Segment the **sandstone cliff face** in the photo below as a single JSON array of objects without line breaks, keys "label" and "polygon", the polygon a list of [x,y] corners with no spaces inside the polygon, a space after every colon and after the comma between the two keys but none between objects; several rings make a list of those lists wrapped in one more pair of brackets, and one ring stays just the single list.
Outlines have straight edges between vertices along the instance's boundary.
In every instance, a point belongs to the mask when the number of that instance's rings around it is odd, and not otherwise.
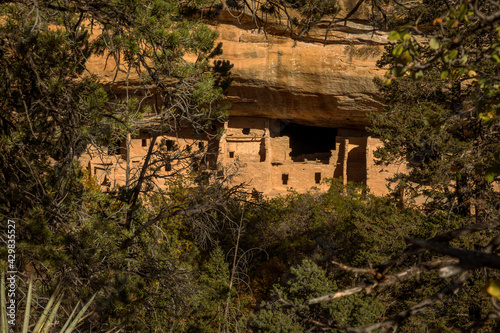
[{"label": "sandstone cliff face", "polygon": [[367,112],[380,110],[382,104],[373,80],[375,76],[381,76],[382,72],[375,67],[376,60],[382,51],[382,45],[331,44],[324,46],[318,43],[295,41],[285,37],[266,37],[262,34],[255,34],[230,25],[220,25],[216,28],[220,33],[220,40],[223,44],[223,58],[234,64],[233,72],[234,80],[229,90],[229,97],[233,104],[230,115],[243,116],[253,116],[284,119],[308,125],[335,127],[362,127],[368,124],[366,116]]},{"label": "sandstone cliff face", "polygon": [[[370,25],[361,21],[354,22],[340,23],[328,35],[326,45],[324,35],[325,30],[321,26],[298,40],[286,36],[284,32],[280,35],[267,35],[252,28],[251,22],[243,20],[238,24],[232,16],[224,12],[217,19],[219,23],[213,27],[220,33],[219,41],[223,43],[223,55],[219,58],[227,60],[234,64],[233,70],[234,80],[229,90],[229,97],[233,105],[230,115],[284,119],[302,124],[327,127],[362,128],[368,124],[367,113],[381,110],[382,103],[373,79],[382,76],[383,72],[374,65],[380,56],[387,41],[385,34],[379,32],[374,33]],[[345,1],[344,8],[349,9],[353,1]],[[366,16],[366,11],[360,10],[356,17]],[[275,27],[270,29],[279,32],[279,27]]]},{"label": "sandstone cliff face", "polygon": [[[237,24],[232,16],[222,12],[213,28],[219,32],[224,54],[219,58],[231,61],[234,66],[232,71],[234,80],[227,94],[232,103],[231,116],[224,136],[220,142],[219,159],[227,170],[235,164],[239,170],[234,183],[247,183],[249,190],[257,191],[269,196],[283,194],[290,190],[304,192],[314,187],[325,191],[329,185],[321,182],[323,178],[342,178],[344,183],[351,181],[368,185],[374,194],[383,195],[387,193],[386,178],[396,171],[396,167],[382,168],[373,164],[373,150],[381,144],[378,140],[363,135],[365,126],[369,125],[367,113],[381,111],[383,104],[374,82],[375,77],[381,77],[384,72],[376,67],[376,62],[381,55],[388,38],[382,33],[374,33],[366,19],[368,12],[362,7],[353,18],[358,20],[338,24],[328,35],[325,42],[325,26],[320,26],[298,39],[287,36],[281,22],[272,22],[266,29],[274,33],[266,35],[255,29],[251,19],[242,16]],[[296,133],[286,133],[287,122],[304,125],[315,126],[313,132],[302,129]],[[320,131],[319,127],[330,127],[338,130],[312,142],[306,137]],[[339,13],[340,18],[353,7],[357,1],[344,0],[344,13]],[[319,148],[324,142],[330,142],[332,146],[324,151]],[[307,152],[298,152],[303,145],[308,147]],[[280,126],[275,126],[277,119]]]},{"label": "sandstone cliff face", "polygon": [[[261,117],[286,120],[307,125],[341,128],[363,128],[368,125],[367,112],[381,110],[382,102],[373,80],[376,76],[381,77],[384,72],[374,66],[387,42],[386,33],[374,32],[367,19],[371,13],[369,6],[360,7],[349,21],[335,24],[329,32],[325,41],[326,24],[318,25],[299,40],[290,38],[290,32],[285,22],[270,19],[265,29],[273,34],[265,34],[257,29],[250,16],[246,14],[237,18],[229,11],[221,11],[210,24],[220,33],[219,42],[223,42],[223,54],[219,59],[229,60],[234,66],[232,71],[234,80],[228,92],[228,96],[233,105],[230,114],[234,116]],[[114,81],[116,73],[113,59],[109,58],[104,71],[105,58],[90,58],[88,65],[90,71],[98,74],[104,83]],[[359,2],[352,0],[340,0],[341,11],[336,17],[342,18]],[[113,86],[116,92],[127,86],[124,73],[119,73]],[[133,72],[129,77],[128,85],[133,87],[135,76]]]},{"label": "sandstone cliff face", "polygon": [[[232,104],[229,121],[224,126],[225,131],[216,146],[216,162],[206,164],[205,168],[217,170],[217,174],[234,174],[233,184],[245,183],[250,192],[256,191],[268,196],[283,194],[290,190],[303,192],[315,187],[325,191],[329,185],[321,182],[325,178],[342,178],[344,183],[351,181],[368,185],[375,194],[382,195],[387,193],[385,178],[396,170],[391,165],[388,169],[373,165],[373,150],[381,144],[378,140],[368,137],[364,129],[369,124],[367,114],[372,111],[380,111],[383,105],[373,80],[384,73],[374,66],[388,40],[384,34],[371,32],[372,28],[362,19],[366,12],[362,10],[356,14],[357,22],[342,23],[329,33],[325,44],[324,27],[319,26],[298,40],[290,37],[283,22],[272,21],[266,28],[274,33],[266,35],[258,30],[249,16],[240,16],[238,22],[229,12],[221,12],[211,24],[219,33],[219,42],[223,43],[223,54],[218,58],[230,61],[234,66],[232,71],[234,80],[227,94]],[[124,167],[111,170],[110,166],[117,166],[125,160],[124,156],[130,156],[132,167],[141,165],[149,137],[133,138],[133,148],[117,157],[118,162],[100,161],[92,157],[85,160],[89,167],[107,185],[111,179],[117,184],[125,182]],[[114,76],[112,58],[108,64],[108,70],[102,71],[103,59],[91,59],[90,64],[105,82],[111,82]],[[119,73],[113,87],[118,92],[126,85],[125,76]],[[344,0],[344,11],[350,10],[351,0]],[[131,75],[128,83],[133,87],[137,78]],[[165,136],[168,141],[177,138]]]}]

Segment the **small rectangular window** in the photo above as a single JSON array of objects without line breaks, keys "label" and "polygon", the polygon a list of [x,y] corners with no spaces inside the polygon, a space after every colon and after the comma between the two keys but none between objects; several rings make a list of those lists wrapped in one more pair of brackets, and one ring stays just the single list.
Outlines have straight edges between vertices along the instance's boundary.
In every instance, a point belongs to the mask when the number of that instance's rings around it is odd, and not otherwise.
[{"label": "small rectangular window", "polygon": [[198,144],[198,148],[201,150],[205,149],[204,148],[204,142],[199,142]]},{"label": "small rectangular window", "polygon": [[322,173],[319,172],[315,173],[315,182],[316,184],[320,184],[321,182],[321,174]]},{"label": "small rectangular window", "polygon": [[103,181],[101,184],[103,186],[109,186],[107,187],[111,186],[111,182],[108,178],[106,174],[105,175]]},{"label": "small rectangular window", "polygon": [[114,155],[119,154],[120,150],[120,141],[117,141],[109,145],[108,148],[108,155]]},{"label": "small rectangular window", "polygon": [[229,153],[229,157],[232,158],[234,158],[234,152],[230,151]]},{"label": "small rectangular window", "polygon": [[174,141],[172,140],[166,140],[165,144],[166,143],[167,152],[168,151],[172,151],[174,147]]},{"label": "small rectangular window", "polygon": [[282,175],[282,181],[283,185],[287,185],[288,184],[289,176],[288,174],[284,173]]},{"label": "small rectangular window", "polygon": [[165,165],[165,171],[167,171],[167,172],[172,170],[172,167],[170,162],[167,162]]},{"label": "small rectangular window", "polygon": [[142,139],[142,147],[146,147],[147,145],[147,139]]},{"label": "small rectangular window", "polygon": [[243,128],[242,132],[245,136],[246,135],[250,134],[250,128]]}]

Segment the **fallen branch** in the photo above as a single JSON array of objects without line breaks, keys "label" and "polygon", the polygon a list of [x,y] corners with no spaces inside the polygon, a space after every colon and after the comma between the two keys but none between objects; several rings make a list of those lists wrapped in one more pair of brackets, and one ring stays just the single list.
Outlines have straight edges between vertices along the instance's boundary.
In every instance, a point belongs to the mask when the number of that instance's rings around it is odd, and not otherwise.
[{"label": "fallen branch", "polygon": [[487,267],[496,269],[500,269],[500,257],[496,255],[478,251],[467,250],[456,248],[443,244],[432,241],[427,241],[427,240],[407,238],[407,241],[421,248],[434,251],[439,253],[457,258],[460,260],[460,265],[469,269],[473,269],[483,267]]},{"label": "fallen branch", "polygon": [[442,300],[446,296],[457,291],[467,280],[469,276],[469,272],[464,272],[460,277],[456,279],[454,283],[445,287],[436,293],[431,296],[426,298],[416,305],[410,308],[399,313],[391,319],[381,322],[377,323],[361,328],[347,328],[347,332],[358,333],[369,333],[382,328],[385,328],[397,325],[406,319],[425,309],[436,302]]},{"label": "fallen branch", "polygon": [[[478,232],[495,229],[500,227],[500,219],[490,220],[490,221],[466,225],[466,226],[439,234],[429,239],[429,241],[442,242],[448,242],[457,238]],[[425,249],[421,248],[416,248],[412,244],[405,249],[403,253],[383,264],[377,267],[379,271],[382,271],[396,265],[399,265],[411,256],[420,254],[425,252]]]},{"label": "fallen branch", "polygon": [[318,304],[318,303],[327,302],[337,298],[345,297],[357,293],[362,292],[369,293],[375,289],[379,291],[383,290],[388,287],[409,279],[425,272],[442,268],[457,264],[460,262],[455,259],[449,259],[445,260],[437,260],[421,264],[410,268],[397,274],[380,276],[382,275],[372,269],[364,269],[354,268],[333,262],[338,265],[343,269],[347,271],[354,271],[359,273],[372,274],[376,276],[378,280],[363,284],[359,286],[341,291],[331,294],[311,299],[307,301],[307,305]]}]

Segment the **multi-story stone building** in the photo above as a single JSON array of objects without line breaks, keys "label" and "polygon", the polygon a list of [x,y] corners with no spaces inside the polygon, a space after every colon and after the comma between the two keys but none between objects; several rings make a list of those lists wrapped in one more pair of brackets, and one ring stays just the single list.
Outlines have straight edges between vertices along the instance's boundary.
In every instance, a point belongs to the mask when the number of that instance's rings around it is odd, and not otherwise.
[{"label": "multi-story stone building", "polygon": [[[215,125],[214,133],[224,126],[223,135],[217,140],[211,140],[183,131],[161,137],[168,145],[182,147],[190,146],[207,151],[201,167],[221,173],[237,170],[232,183],[245,183],[249,191],[255,190],[269,196],[286,193],[289,189],[301,192],[314,188],[326,189],[325,178],[342,178],[344,182],[350,181],[366,184],[373,193],[380,195],[387,193],[387,177],[400,170],[400,166],[381,167],[375,164],[373,153],[381,144],[379,140],[370,136],[365,129],[370,123],[367,114],[380,111],[383,106],[373,79],[384,74],[375,64],[388,40],[383,33],[375,32],[362,16],[331,32],[325,46],[324,31],[316,33],[312,30],[299,41],[283,36],[261,34],[247,25],[235,22],[233,17],[222,12],[214,29],[219,32],[224,52],[222,58],[234,64],[233,73],[234,80],[228,92],[228,98],[233,103],[228,123]],[[142,165],[142,161],[149,145],[150,135],[144,131],[139,136],[130,138],[127,150],[122,145],[105,156],[98,156],[97,152],[82,158],[82,163],[90,168],[102,184],[115,186],[126,183]],[[172,164],[171,169],[167,166],[161,172],[167,174],[181,166]],[[343,10],[347,11],[357,2],[345,1]],[[97,73],[103,60],[94,59]],[[103,73],[104,78],[112,75]]]},{"label": "multi-story stone building", "polygon": [[385,169],[374,164],[373,151],[380,145],[380,141],[369,136],[365,131],[336,128],[308,126],[276,119],[241,117],[231,117],[225,125],[225,132],[220,141],[218,160],[225,167],[236,165],[238,173],[233,181],[237,183],[248,183],[248,188],[254,188],[265,195],[272,196],[285,193],[289,190],[304,192],[314,187],[325,190],[328,185],[322,181],[326,178],[342,178],[344,182],[348,181],[365,184],[375,193],[381,195],[387,193],[386,179],[389,174],[395,171],[395,167]]},{"label": "multi-story stone building", "polygon": [[[209,140],[205,137],[197,137],[186,131],[177,132],[175,136],[169,135],[160,136],[157,142],[163,142],[167,151],[181,151],[188,146],[193,150],[204,151],[203,158],[199,163],[199,167],[216,173],[235,172],[232,183],[237,184],[244,183],[247,191],[257,191],[266,196],[274,196],[286,193],[291,190],[302,192],[315,188],[326,191],[328,184],[323,181],[327,178],[341,178],[345,184],[348,181],[367,185],[373,194],[382,195],[387,193],[387,177],[398,170],[397,166],[382,167],[374,164],[373,151],[382,144],[378,139],[370,137],[365,131],[339,128],[308,126],[282,120],[257,117],[243,117],[233,116],[223,125],[224,130],[220,139]],[[106,187],[122,186],[126,184],[128,179],[135,177],[142,167],[152,137],[147,132],[141,132],[139,136],[130,138],[128,145],[124,142],[108,149],[104,154],[95,150],[89,155],[82,156],[81,162],[97,177],[100,184]],[[167,175],[184,167],[176,158],[172,158],[172,164],[167,163],[158,171],[160,175]],[[214,133],[219,129],[214,125]],[[157,184],[162,187],[162,179]]]}]

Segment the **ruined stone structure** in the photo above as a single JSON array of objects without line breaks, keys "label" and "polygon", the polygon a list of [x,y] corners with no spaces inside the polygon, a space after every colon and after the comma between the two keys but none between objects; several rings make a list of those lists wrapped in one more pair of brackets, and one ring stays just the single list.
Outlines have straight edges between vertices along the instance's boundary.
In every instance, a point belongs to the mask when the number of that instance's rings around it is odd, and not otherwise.
[{"label": "ruined stone structure", "polygon": [[381,195],[387,193],[386,178],[395,168],[387,170],[373,164],[373,151],[380,145],[380,141],[369,136],[363,130],[307,126],[276,119],[244,117],[231,117],[225,127],[225,133],[220,141],[218,158],[223,167],[229,169],[234,165],[238,171],[237,175],[234,179],[234,183],[248,183],[247,188],[257,190],[267,196],[273,196],[286,193],[290,190],[304,192],[314,187],[325,191],[329,187],[323,180],[327,178],[342,178],[344,183],[348,181],[365,184],[376,194]]},{"label": "ruined stone structure", "polygon": [[[152,136],[145,131],[141,131],[137,136],[128,135],[127,139],[110,146],[104,151],[94,148],[80,158],[81,165],[89,170],[104,190],[118,186],[123,186],[133,179],[137,179],[144,164],[145,157],[151,144]],[[209,140],[204,136],[198,135],[186,129],[182,129],[170,135],[162,135],[157,138],[155,145],[164,145],[165,158],[171,159],[171,163],[160,162],[157,168],[153,162],[151,168],[155,168],[155,174],[158,175],[156,182],[161,189],[166,181],[162,178],[175,173],[185,173],[193,166],[192,161],[185,158],[184,152],[188,149],[194,152],[200,152],[201,159],[196,165],[202,169],[217,170],[218,141],[213,139]],[[211,130],[215,136],[219,128],[215,124]]]},{"label": "ruined stone structure", "polygon": [[[326,189],[323,179],[334,177],[365,184],[377,195],[387,194],[386,178],[398,170],[398,165],[385,168],[374,165],[373,152],[381,143],[375,138],[370,137],[365,128],[369,125],[368,112],[380,112],[383,106],[373,79],[384,74],[375,64],[388,40],[383,33],[375,33],[365,19],[369,13],[361,9],[352,22],[342,23],[328,35],[327,44],[323,44],[323,31],[311,31],[298,42],[284,35],[265,35],[254,28],[249,17],[239,17],[239,23],[229,13],[221,13],[213,27],[219,32],[224,54],[220,58],[234,63],[233,74],[234,80],[228,92],[228,97],[232,104],[229,120],[224,126],[225,131],[219,142],[209,142],[206,138],[196,137],[187,132],[161,138],[181,146],[207,147],[207,160],[201,167],[220,173],[237,169],[233,183],[246,183],[249,191],[256,190],[268,196],[274,196],[292,190],[302,192],[313,188]],[[122,149],[102,158],[96,155],[84,157],[81,161],[92,170],[101,183],[113,186],[124,184],[140,167],[150,139],[146,132],[135,138],[131,138],[128,152]],[[90,63],[105,81],[107,77],[114,77],[114,73],[102,72],[102,59],[91,59]],[[356,5],[357,1],[343,0],[340,8],[347,12]],[[128,85],[133,85],[134,77],[129,77]],[[180,166],[171,165],[173,170]]]},{"label": "ruined stone structure", "polygon": [[[162,177],[188,168],[175,158],[176,151],[183,151],[188,145],[193,150],[203,151],[203,157],[198,166],[203,170],[210,170],[215,174],[234,173],[233,184],[243,184],[248,192],[256,191],[266,196],[274,196],[286,193],[291,190],[304,192],[314,188],[325,191],[329,186],[324,180],[328,178],[341,178],[344,183],[353,182],[367,185],[373,194],[382,195],[388,192],[386,178],[397,170],[397,166],[383,167],[374,164],[373,151],[381,145],[379,139],[369,137],[364,130],[308,126],[277,119],[232,116],[224,125],[224,133],[219,140],[208,140],[202,137],[197,137],[186,131],[180,132],[175,136],[164,135],[157,140],[157,144],[163,143],[171,154],[173,162],[156,171],[159,176],[157,183],[160,188],[164,186]],[[141,132],[139,136],[129,139],[128,143],[122,142],[104,152],[94,151],[82,157],[81,162],[98,180],[104,189],[124,185],[139,174],[152,138],[147,132]]]}]

